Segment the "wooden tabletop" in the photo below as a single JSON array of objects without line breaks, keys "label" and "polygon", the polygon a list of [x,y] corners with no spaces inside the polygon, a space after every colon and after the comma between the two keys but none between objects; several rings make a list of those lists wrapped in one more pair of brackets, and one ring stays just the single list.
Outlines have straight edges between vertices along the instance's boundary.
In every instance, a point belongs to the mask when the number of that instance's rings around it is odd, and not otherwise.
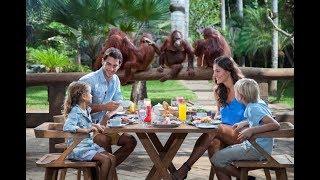
[{"label": "wooden tabletop", "polygon": [[204,133],[213,132],[217,130],[218,129],[204,129],[198,128],[192,125],[188,125],[188,124],[183,123],[179,125],[181,126],[170,128],[172,127],[154,127],[153,125],[149,124],[146,126],[145,127],[141,124],[134,124],[128,125],[121,127],[117,128],[113,127],[111,128],[107,126],[105,129],[105,133],[109,133],[126,132],[133,132],[138,133],[142,132],[147,133],[152,133],[163,132],[163,133],[167,132],[172,133]]}]

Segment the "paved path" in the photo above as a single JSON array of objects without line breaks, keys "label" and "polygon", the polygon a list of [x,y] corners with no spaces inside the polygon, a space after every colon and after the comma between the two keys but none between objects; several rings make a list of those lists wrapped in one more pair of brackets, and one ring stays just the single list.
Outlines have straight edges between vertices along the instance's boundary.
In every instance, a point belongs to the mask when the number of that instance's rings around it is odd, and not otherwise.
[{"label": "paved path", "polygon": [[[198,97],[196,101],[195,102],[196,104],[201,105],[205,108],[209,110],[210,109],[215,109],[216,102],[213,96],[213,89],[212,83],[207,80],[193,80],[195,81],[190,80],[186,81],[184,80],[180,80],[181,83],[186,87],[194,92],[197,96]],[[275,113],[288,112],[293,112],[293,108],[291,108],[283,104],[277,103],[273,104],[269,104],[270,109]]]},{"label": "paved path", "polygon": [[[153,164],[147,155],[141,143],[138,141],[137,147],[131,155],[117,168],[118,176],[120,180],[140,180],[145,178]],[[34,137],[33,129],[27,127],[26,132],[26,179],[41,180],[44,178],[44,169],[42,168],[36,167],[35,162],[37,160],[44,154],[48,153],[48,139],[42,139]],[[209,109],[214,108],[215,102],[212,93],[212,88],[209,81],[181,81],[184,85],[195,92],[198,97],[197,104]],[[188,175],[188,180],[204,180],[208,179],[210,171],[210,163],[207,157],[207,153],[205,153],[194,165]],[[200,135],[200,134],[191,133],[186,138],[173,161],[174,164],[178,169],[182,164],[189,157],[195,142]],[[275,139],[275,145],[273,153],[278,154],[286,153],[293,157],[294,153],[294,139]],[[273,105],[268,105],[275,111],[288,111],[290,109],[282,105],[277,104]],[[258,180],[266,179],[265,178],[262,170],[250,171],[250,174],[256,176]],[[69,170],[66,179],[76,179],[76,171]],[[163,144],[170,135],[167,133],[160,133],[159,138]],[[288,176],[290,180],[294,178],[293,169],[288,169]],[[272,179],[276,179],[273,171],[272,173]],[[116,147],[114,147],[116,151]]]}]

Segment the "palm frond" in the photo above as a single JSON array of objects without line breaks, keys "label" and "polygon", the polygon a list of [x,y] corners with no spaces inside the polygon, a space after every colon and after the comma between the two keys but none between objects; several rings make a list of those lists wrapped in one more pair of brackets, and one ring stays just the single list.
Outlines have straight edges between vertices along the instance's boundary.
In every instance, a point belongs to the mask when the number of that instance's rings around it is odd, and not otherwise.
[{"label": "palm frond", "polygon": [[236,53],[239,54],[245,54],[253,56],[254,55],[259,51],[263,51],[265,52],[272,47],[272,28],[268,22],[266,18],[266,9],[264,8],[256,8],[258,9],[248,7],[244,11],[244,23],[238,38],[237,41],[238,46],[237,47]]},{"label": "palm frond", "polygon": [[169,12],[169,4],[164,1],[160,0],[141,0],[139,1],[135,1],[135,3],[132,3],[130,8],[128,10],[128,14],[133,17],[138,21],[143,22],[155,20],[164,20],[166,19]]}]

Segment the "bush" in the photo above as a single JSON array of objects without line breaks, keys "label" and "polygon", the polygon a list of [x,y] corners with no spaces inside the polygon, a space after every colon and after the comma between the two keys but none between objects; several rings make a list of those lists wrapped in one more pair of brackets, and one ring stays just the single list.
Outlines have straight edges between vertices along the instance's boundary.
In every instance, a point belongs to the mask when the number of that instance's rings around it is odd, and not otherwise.
[{"label": "bush", "polygon": [[62,72],[91,72],[91,70],[88,66],[72,63],[74,62],[70,62],[69,64],[63,67]]},{"label": "bush", "polygon": [[68,58],[68,56],[63,53],[60,53],[54,49],[51,48],[47,49],[38,49],[28,48],[27,51],[27,58],[28,58],[30,62],[34,62],[39,63],[45,65],[49,72],[54,72],[56,68],[61,68],[70,64],[70,62]]}]

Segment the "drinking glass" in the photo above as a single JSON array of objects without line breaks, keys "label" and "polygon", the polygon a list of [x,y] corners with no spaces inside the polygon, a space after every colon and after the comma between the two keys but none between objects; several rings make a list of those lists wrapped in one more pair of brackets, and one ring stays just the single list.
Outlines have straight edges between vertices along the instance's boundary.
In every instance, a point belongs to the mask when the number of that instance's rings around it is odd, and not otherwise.
[{"label": "drinking glass", "polygon": [[176,98],[172,98],[171,100],[171,104],[169,104],[173,107],[177,107],[178,106],[178,102],[177,102]]},{"label": "drinking glass", "polygon": [[145,126],[145,122],[144,119],[146,118],[147,114],[145,107],[141,107],[140,109],[139,107],[138,113],[140,124],[143,124],[141,125]]}]

